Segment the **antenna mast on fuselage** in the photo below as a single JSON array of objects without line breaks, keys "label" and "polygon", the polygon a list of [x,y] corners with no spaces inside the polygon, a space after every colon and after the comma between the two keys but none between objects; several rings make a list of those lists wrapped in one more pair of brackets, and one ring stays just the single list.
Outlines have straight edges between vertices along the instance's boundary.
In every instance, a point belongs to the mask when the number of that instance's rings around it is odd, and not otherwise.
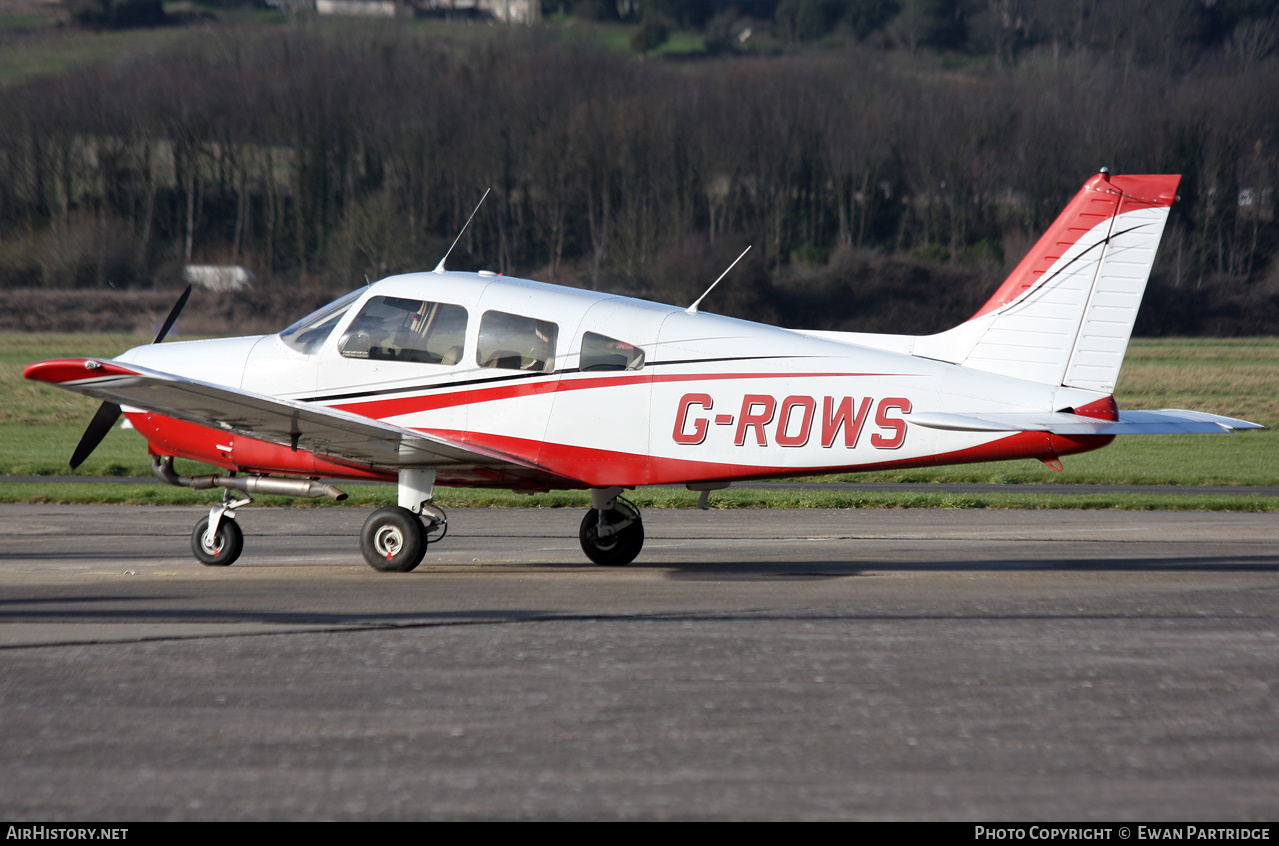
[{"label": "antenna mast on fuselage", "polygon": [[445,263],[452,250],[459,241],[491,190],[491,188],[486,190],[484,194],[479,202],[453,242],[434,270],[435,273],[445,273]]},{"label": "antenna mast on fuselage", "polygon": [[749,244],[746,249],[739,255],[698,299],[686,309],[687,313],[693,315],[698,314],[698,306],[702,301],[745,255],[752,248]]}]

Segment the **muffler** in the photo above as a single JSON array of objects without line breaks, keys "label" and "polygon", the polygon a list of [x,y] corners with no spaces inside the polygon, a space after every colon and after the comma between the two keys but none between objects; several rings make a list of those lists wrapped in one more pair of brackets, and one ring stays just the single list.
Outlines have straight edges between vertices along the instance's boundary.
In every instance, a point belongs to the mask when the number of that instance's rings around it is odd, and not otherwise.
[{"label": "muffler", "polygon": [[153,472],[156,477],[170,485],[187,487],[198,490],[221,488],[236,490],[248,495],[261,494],[317,498],[327,496],[339,501],[345,500],[348,495],[332,485],[313,480],[297,479],[282,479],[251,475],[241,476],[210,475],[190,477],[180,475],[175,472],[172,459],[153,455],[151,459]]}]

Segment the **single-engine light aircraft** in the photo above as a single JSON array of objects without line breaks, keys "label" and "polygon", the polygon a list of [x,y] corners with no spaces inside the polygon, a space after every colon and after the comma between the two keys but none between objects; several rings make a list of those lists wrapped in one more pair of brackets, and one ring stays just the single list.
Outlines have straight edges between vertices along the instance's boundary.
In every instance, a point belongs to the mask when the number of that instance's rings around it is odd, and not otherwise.
[{"label": "single-engine light aircraft", "polygon": [[[206,565],[230,565],[244,547],[236,512],[256,493],[345,498],[327,479],[398,482],[398,505],[374,510],[361,529],[362,556],[377,571],[412,571],[447,529],[446,514],[430,502],[436,485],[518,490],[590,489],[591,505],[580,526],[581,548],[598,565],[626,565],[638,556],[645,538],[640,513],[622,492],[643,485],[682,484],[703,494],[738,480],[1030,458],[1060,469],[1060,457],[1099,448],[1122,434],[1213,432],[1263,427],[1243,420],[1183,410],[1119,411],[1112,394],[1180,176],[1110,174],[1092,177],[986,304],[965,323],[937,335],[913,336],[785,329],[620,296],[477,272],[424,272],[392,276],[352,292],[274,335],[160,344],[187,296],[177,304],[154,342],[110,360],[62,359],[31,364],[24,376],[103,400],[70,463],[78,466],[123,413],[148,443],[156,476],[170,484],[223,491],[223,498],[192,531],[193,554]],[[181,476],[172,465],[175,456],[224,467],[228,475]]]}]

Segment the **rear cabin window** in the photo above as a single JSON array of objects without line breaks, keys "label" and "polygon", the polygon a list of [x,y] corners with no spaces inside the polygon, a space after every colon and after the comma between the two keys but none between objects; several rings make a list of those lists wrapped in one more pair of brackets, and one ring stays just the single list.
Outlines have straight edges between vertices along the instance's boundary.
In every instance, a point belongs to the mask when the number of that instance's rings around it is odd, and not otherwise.
[{"label": "rear cabin window", "polygon": [[555,323],[497,311],[488,311],[482,316],[477,351],[477,362],[481,367],[536,372],[553,372],[558,327]]},{"label": "rear cabin window", "polygon": [[615,371],[638,370],[643,367],[645,356],[641,349],[628,343],[606,336],[590,332],[583,334],[579,364],[579,369],[584,372],[589,371]]},{"label": "rear cabin window", "polygon": [[455,365],[461,360],[467,323],[467,311],[461,306],[378,295],[370,299],[352,322],[338,344],[343,357],[447,365]]}]

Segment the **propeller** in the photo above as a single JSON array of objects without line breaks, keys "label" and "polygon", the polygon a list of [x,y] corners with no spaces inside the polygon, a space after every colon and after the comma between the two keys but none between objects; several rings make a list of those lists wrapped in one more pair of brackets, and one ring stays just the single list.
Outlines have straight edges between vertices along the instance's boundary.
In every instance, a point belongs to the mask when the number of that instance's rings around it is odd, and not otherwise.
[{"label": "propeller", "polygon": [[[70,460],[69,464],[72,469],[78,468],[96,448],[107,435],[118,420],[122,413],[121,407],[114,403],[107,401],[101,404],[85,431]],[[152,343],[160,344],[173,326],[191,294],[192,286],[188,285],[171,310]]]},{"label": "propeller", "polygon": [[109,402],[102,402],[73,453],[69,463],[72,469],[77,469],[94,450],[110,431],[121,415],[122,411],[119,405]]},{"label": "propeller", "polygon": [[157,344],[161,343],[164,338],[171,329],[180,313],[184,307],[192,291],[192,286],[188,285],[183,292],[171,310],[152,343]]}]

